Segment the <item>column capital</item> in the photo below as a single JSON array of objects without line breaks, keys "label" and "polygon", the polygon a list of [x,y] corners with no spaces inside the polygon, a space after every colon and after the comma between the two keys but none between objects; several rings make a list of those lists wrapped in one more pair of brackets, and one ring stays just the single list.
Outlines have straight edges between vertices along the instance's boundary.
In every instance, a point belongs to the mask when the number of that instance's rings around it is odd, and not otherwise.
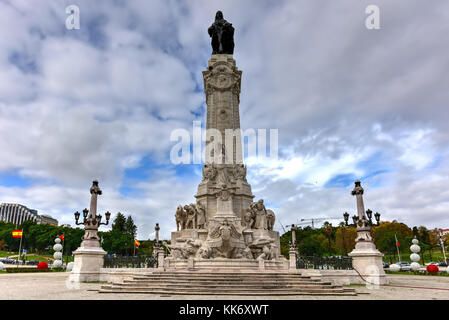
[{"label": "column capital", "polygon": [[359,194],[363,195],[364,191],[364,190],[361,186],[361,181],[358,180],[354,182],[355,186],[351,193],[353,195],[359,195]]}]

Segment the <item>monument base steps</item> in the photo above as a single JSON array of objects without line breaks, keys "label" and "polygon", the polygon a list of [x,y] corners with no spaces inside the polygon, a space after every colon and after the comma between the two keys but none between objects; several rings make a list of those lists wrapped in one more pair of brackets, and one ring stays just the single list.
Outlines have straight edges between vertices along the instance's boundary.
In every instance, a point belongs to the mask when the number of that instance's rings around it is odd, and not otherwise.
[{"label": "monument base steps", "polygon": [[307,276],[285,272],[271,272],[267,273],[247,272],[234,273],[228,272],[195,272],[168,271],[164,272],[154,272],[150,274],[146,274],[134,275],[131,279],[120,282],[115,282],[101,287],[100,293],[132,293],[155,294],[182,295],[231,295],[254,296],[287,295],[356,295],[355,290],[351,288],[347,288]]}]

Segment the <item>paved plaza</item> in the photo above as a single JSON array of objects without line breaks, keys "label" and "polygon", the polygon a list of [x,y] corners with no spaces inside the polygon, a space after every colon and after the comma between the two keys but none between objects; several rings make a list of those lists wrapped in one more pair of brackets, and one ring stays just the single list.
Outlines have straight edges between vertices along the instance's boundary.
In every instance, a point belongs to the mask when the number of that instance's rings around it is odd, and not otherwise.
[{"label": "paved plaza", "polygon": [[143,294],[103,294],[97,293],[103,283],[83,283],[75,285],[67,282],[68,273],[51,273],[27,274],[0,274],[0,300],[22,299],[24,300],[51,299],[74,300],[141,300],[145,299],[152,300],[212,300],[216,299],[223,300],[240,300],[244,299],[257,300],[269,299],[274,300],[322,300],[326,299],[333,300],[408,300],[412,299],[429,300],[444,300],[449,299],[449,277],[426,276],[398,275],[389,276],[390,286],[382,286],[378,289],[369,289],[363,285],[351,286],[357,290],[358,296],[268,296],[264,297],[226,296],[174,296]]}]

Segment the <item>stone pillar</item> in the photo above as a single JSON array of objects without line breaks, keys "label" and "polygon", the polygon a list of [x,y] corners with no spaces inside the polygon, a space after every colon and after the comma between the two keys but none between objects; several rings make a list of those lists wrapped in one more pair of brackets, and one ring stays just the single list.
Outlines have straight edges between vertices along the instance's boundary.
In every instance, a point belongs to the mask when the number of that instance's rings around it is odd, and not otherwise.
[{"label": "stone pillar", "polygon": [[289,268],[292,269],[296,269],[296,267],[297,251],[295,249],[291,248],[290,247],[289,256]]},{"label": "stone pillar", "polygon": [[377,250],[371,235],[371,227],[366,218],[364,210],[363,197],[364,190],[361,186],[361,182],[356,180],[352,195],[356,195],[357,203],[358,218],[357,223],[357,235],[355,249],[348,254],[352,259],[353,268],[366,280],[373,285],[388,283],[383,267],[382,260],[383,254]]},{"label": "stone pillar", "polygon": [[295,225],[292,225],[291,227],[291,231],[292,241],[290,246],[289,255],[289,268],[291,269],[295,269],[296,271],[296,262],[298,251],[297,253],[296,234],[296,229]]},{"label": "stone pillar", "polygon": [[165,264],[164,266],[165,260],[165,253],[163,249],[159,249],[157,250],[158,268],[160,270],[165,270]]}]

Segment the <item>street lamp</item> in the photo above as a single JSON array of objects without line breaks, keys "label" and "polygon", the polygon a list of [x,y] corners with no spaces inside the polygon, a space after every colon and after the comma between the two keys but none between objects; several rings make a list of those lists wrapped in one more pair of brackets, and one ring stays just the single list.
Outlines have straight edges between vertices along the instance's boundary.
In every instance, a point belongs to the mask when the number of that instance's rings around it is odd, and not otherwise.
[{"label": "street lamp", "polygon": [[368,209],[367,211],[366,209],[366,213],[369,220],[369,224],[372,225],[372,210]]},{"label": "street lamp", "polygon": [[98,181],[94,179],[92,186],[90,189],[91,196],[90,209],[89,211],[86,207],[83,211],[83,221],[79,222],[80,214],[78,211],[74,213],[76,225],[85,225],[85,233],[83,237],[83,241],[80,247],[100,247],[100,239],[98,235],[98,229],[100,225],[108,225],[110,218],[111,214],[108,210],[105,214],[106,222],[102,222],[102,215],[97,215],[97,201],[98,195],[102,195],[102,192],[98,185]]},{"label": "street lamp", "polygon": [[349,226],[348,222],[349,218],[349,213],[345,212],[343,215],[345,223],[345,226]]},{"label": "street lamp", "polygon": [[374,214],[377,225],[378,226],[379,226],[380,220],[380,213],[377,212]]},{"label": "street lamp", "polygon": [[352,217],[353,223],[353,225],[356,226],[357,225],[358,217],[359,216],[355,215]]}]

